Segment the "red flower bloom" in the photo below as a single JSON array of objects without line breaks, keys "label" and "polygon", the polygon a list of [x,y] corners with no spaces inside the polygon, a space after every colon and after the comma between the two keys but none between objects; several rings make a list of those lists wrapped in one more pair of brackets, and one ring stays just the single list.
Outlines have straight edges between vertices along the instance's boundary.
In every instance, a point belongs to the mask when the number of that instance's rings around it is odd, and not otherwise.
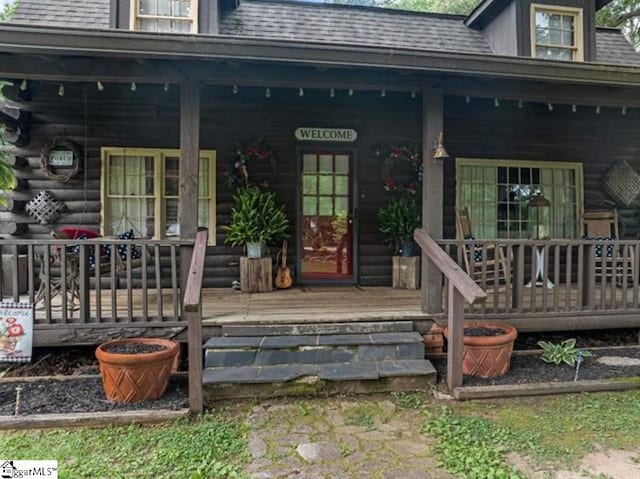
[{"label": "red flower bloom", "polygon": [[388,177],[384,180],[385,185],[390,186],[390,187],[394,186],[394,182],[392,178]]},{"label": "red flower bloom", "polygon": [[13,325],[9,327],[7,331],[9,337],[15,337],[24,335],[24,331],[23,327],[19,324],[13,324]]}]

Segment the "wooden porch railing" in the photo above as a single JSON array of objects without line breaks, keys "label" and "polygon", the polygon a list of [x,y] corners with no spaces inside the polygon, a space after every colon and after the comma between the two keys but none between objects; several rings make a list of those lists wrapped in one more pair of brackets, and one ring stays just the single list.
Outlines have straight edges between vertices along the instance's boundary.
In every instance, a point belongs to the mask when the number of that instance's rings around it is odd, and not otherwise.
[{"label": "wooden porch railing", "polygon": [[188,339],[189,389],[189,409],[192,414],[200,414],[203,410],[203,394],[202,383],[203,379],[202,334],[202,286],[206,253],[206,248],[208,240],[208,231],[204,230],[197,233],[185,290],[183,306],[184,306],[184,315],[188,322]]},{"label": "wooden porch railing", "polygon": [[193,241],[153,240],[119,240],[100,238],[87,240],[16,240],[10,239],[0,240],[2,259],[0,275],[0,301],[29,302],[35,305],[34,324],[39,337],[64,326],[96,330],[108,327],[168,327],[182,324],[178,259],[181,247],[193,245]]},{"label": "wooden porch railing", "polygon": [[[513,323],[530,330],[544,330],[551,326],[550,314],[559,328],[569,326],[582,329],[632,326],[633,319],[640,311],[640,241],[616,240],[558,240],[543,241],[517,240],[472,240],[468,241],[450,240],[439,240],[438,244],[461,268],[468,268],[477,283],[490,296],[486,302],[467,307],[467,316],[487,319],[509,319]],[[493,262],[498,253],[502,255],[503,261]]]},{"label": "wooden porch railing", "polygon": [[[452,391],[463,384],[463,339],[464,331],[465,301],[472,305],[482,303],[487,299],[487,295],[473,280],[430,236],[424,229],[416,230],[414,236],[415,240],[431,263],[441,271],[444,276],[448,300],[447,308],[448,340],[447,367],[447,379],[448,387]],[[429,288],[424,283],[421,288]]]}]

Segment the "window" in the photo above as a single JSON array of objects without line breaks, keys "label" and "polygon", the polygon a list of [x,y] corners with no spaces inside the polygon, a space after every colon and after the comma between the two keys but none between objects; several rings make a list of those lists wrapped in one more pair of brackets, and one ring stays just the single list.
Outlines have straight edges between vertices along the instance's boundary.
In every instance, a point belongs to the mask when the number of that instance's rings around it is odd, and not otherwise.
[{"label": "window", "polygon": [[[134,236],[161,239],[179,236],[179,150],[170,150],[115,148],[102,148],[102,189],[103,221],[102,230],[104,235],[116,235],[133,228]],[[210,243],[215,242],[215,186],[216,156],[214,151],[201,151],[199,171],[198,225],[210,229]]]},{"label": "window", "polygon": [[555,60],[584,61],[582,25],[582,9],[538,5],[534,4],[531,8],[531,19],[532,55],[536,58]]},{"label": "window", "polygon": [[552,238],[575,238],[578,233],[579,219],[582,207],[582,165],[578,163],[534,162],[470,159],[456,159],[457,190],[457,208],[468,208],[475,236],[480,239],[492,239],[499,238],[520,239],[528,237],[527,204],[534,194],[541,193],[552,203]]},{"label": "window", "polygon": [[198,4],[196,0],[132,0],[131,30],[154,32],[193,33],[197,33],[197,16]]}]

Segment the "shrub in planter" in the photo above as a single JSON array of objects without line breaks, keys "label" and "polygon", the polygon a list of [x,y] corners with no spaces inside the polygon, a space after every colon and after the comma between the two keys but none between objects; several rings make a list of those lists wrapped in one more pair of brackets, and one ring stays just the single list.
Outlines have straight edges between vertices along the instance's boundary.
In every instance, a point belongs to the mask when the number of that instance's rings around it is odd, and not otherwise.
[{"label": "shrub in planter", "polygon": [[235,203],[231,213],[231,225],[221,227],[228,235],[225,242],[234,246],[247,246],[251,251],[250,257],[259,257],[263,255],[262,246],[266,244],[280,241],[288,237],[289,222],[284,209],[284,205],[277,206],[275,193],[264,191],[254,187],[240,188],[234,196]]},{"label": "shrub in planter", "polygon": [[[485,378],[489,378],[502,376],[508,372],[510,367],[510,360],[517,334],[516,328],[508,324],[498,322],[464,321],[464,331],[463,374]],[[444,328],[444,334],[448,339],[448,328]]]},{"label": "shrub in planter", "polygon": [[171,340],[155,338],[133,338],[108,341],[100,345],[96,350],[96,356],[99,362],[101,376],[105,393],[107,399],[118,403],[137,402],[158,399],[163,396],[166,391],[171,374],[177,371],[180,347],[177,342]]}]

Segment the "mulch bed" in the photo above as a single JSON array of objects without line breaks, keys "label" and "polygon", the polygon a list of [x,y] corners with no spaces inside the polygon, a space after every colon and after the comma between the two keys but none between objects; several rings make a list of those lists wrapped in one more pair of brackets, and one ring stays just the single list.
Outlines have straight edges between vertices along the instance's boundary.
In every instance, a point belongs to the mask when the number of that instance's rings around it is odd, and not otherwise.
[{"label": "mulch bed", "polygon": [[62,413],[121,411],[151,409],[179,410],[188,407],[188,391],[187,378],[174,376],[170,381],[167,391],[163,397],[158,400],[138,403],[124,404],[117,404],[107,401],[103,391],[101,379],[92,377],[88,378],[79,377],[62,381],[51,379],[39,380],[35,382],[0,382],[0,416],[13,416],[15,412],[17,388],[21,387],[18,414],[23,415]]},{"label": "mulch bed", "polygon": [[[570,381],[574,381],[575,368],[567,365],[558,365],[545,363],[538,355],[512,356],[510,371],[504,376],[497,378],[485,379],[469,376],[464,376],[464,386],[512,385],[534,383]],[[617,356],[640,359],[640,347],[636,347],[609,349],[591,350],[593,356],[585,359],[580,368],[579,380],[588,380],[622,378],[629,377],[640,377],[640,366],[622,367],[610,366],[596,362],[597,358],[604,356]],[[438,373],[439,380],[444,381],[446,377],[446,359],[431,360]]]}]

